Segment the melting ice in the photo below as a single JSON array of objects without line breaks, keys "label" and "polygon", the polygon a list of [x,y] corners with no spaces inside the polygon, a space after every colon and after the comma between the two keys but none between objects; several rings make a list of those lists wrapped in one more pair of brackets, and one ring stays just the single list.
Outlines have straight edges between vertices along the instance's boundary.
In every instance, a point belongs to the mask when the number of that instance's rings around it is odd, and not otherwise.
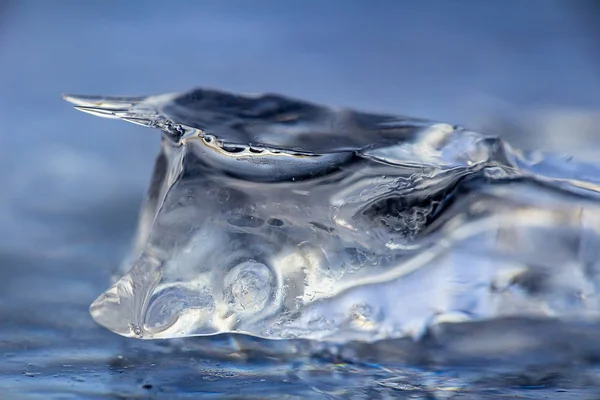
[{"label": "melting ice", "polygon": [[418,337],[439,323],[497,319],[506,316],[598,320],[600,272],[600,168],[549,154],[516,151],[500,139],[451,125],[410,118],[330,108],[275,95],[240,95],[200,89],[181,94],[140,97],[65,96],[81,111],[162,130],[161,147],[143,208],[135,241],[121,278],[91,305],[91,314],[98,323],[121,335],[149,339],[237,332],[270,339],[299,338],[344,342],[352,340],[371,341],[409,336]]}]

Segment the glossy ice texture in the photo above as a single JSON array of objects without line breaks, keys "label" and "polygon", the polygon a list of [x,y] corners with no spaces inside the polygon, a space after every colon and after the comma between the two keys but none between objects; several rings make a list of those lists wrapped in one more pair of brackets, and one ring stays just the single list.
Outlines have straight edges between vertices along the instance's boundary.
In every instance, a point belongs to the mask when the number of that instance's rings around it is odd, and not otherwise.
[{"label": "glossy ice texture", "polygon": [[352,340],[369,341],[410,336],[418,338],[440,323],[493,319],[509,316],[595,320],[598,316],[600,193],[600,168],[578,163],[565,157],[516,151],[499,139],[443,123],[330,108],[275,95],[246,96],[200,89],[181,94],[141,97],[65,96],[80,110],[103,117],[116,118],[162,130],[161,148],[141,215],[138,233],[122,277],[90,306],[96,322],[121,335],[149,339],[238,332],[271,339],[304,338],[344,343]]}]

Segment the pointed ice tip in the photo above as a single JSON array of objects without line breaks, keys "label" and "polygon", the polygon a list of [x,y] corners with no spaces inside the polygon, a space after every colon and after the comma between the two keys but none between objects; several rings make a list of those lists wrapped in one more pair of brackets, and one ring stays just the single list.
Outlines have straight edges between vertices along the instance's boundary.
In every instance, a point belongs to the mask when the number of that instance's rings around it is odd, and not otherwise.
[{"label": "pointed ice tip", "polygon": [[118,119],[122,117],[126,112],[126,110],[112,110],[104,108],[96,107],[78,106],[74,106],[74,108],[80,111],[104,118]]},{"label": "pointed ice tip", "polygon": [[75,109],[95,116],[112,119],[121,119],[136,124],[148,127],[154,127],[155,112],[151,109],[135,107],[148,98],[146,97],[117,97],[99,96],[73,95],[63,94],[63,99],[73,104]]},{"label": "pointed ice tip", "polygon": [[71,103],[76,106],[101,108],[109,110],[110,109],[128,109],[143,101],[146,97],[109,96],[85,95],[79,95],[63,94],[62,96],[64,100]]}]

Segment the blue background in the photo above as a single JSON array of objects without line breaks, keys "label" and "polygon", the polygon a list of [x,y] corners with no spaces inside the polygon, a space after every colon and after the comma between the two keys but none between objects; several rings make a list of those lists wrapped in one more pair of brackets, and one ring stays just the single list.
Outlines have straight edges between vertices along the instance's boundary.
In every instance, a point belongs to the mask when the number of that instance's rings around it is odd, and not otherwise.
[{"label": "blue background", "polygon": [[[157,94],[204,86],[242,92],[276,92],[324,103],[443,120],[502,135],[518,146],[564,152],[593,160],[600,145],[600,3],[594,1],[514,0],[490,1],[351,1],[347,0],[261,1],[18,1],[2,0],[0,8],[0,282],[0,389],[15,396],[51,393],[95,393],[99,396],[138,391],[152,373],[148,364],[129,374],[117,354],[126,353],[124,340],[96,326],[87,313],[88,304],[107,287],[108,276],[126,252],[158,147],[160,133],[120,122],[102,120],[73,111],[60,97],[62,93],[122,95]],[[180,361],[177,368],[163,366],[163,388],[171,384],[176,392],[182,379],[200,373],[197,364]],[[222,383],[214,391],[229,391],[230,380]],[[155,354],[153,363],[167,362]]]}]

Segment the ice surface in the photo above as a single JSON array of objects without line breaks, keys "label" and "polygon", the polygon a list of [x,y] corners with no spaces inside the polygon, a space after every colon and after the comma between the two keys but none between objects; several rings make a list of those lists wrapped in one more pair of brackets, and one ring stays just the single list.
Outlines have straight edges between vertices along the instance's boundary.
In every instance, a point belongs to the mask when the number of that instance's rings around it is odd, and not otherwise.
[{"label": "ice surface", "polygon": [[555,155],[514,150],[498,138],[443,123],[330,108],[275,95],[244,96],[200,88],[183,94],[137,97],[65,96],[80,110],[103,117],[116,118],[163,130],[161,147],[140,219],[138,232],[123,276],[91,305],[91,314],[98,323],[121,335],[149,339],[237,332],[271,339],[300,338],[345,342],[352,340],[368,341],[422,335],[440,323],[499,319],[506,316],[590,321],[598,319],[600,272],[600,168]]}]

